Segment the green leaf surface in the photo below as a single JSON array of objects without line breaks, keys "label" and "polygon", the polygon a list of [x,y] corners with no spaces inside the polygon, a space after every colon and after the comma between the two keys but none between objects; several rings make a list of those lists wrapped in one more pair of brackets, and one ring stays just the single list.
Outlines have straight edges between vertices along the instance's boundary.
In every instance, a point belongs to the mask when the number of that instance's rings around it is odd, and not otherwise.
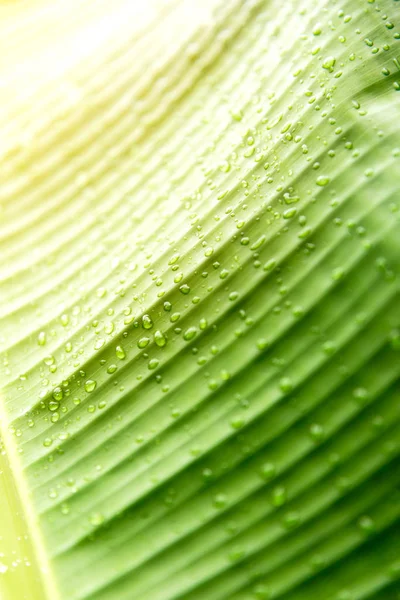
[{"label": "green leaf surface", "polygon": [[400,3],[396,0],[294,1],[248,0],[56,1],[32,1],[0,6],[0,33],[8,48],[1,59],[0,156],[0,313],[2,462],[1,467],[0,598],[7,600],[312,600],[397,600],[400,595],[400,202]]}]

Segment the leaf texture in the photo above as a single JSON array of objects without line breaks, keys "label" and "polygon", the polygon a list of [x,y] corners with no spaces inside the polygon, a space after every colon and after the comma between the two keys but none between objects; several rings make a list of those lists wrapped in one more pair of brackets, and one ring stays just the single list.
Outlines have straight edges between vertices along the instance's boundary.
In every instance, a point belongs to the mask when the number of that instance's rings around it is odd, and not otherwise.
[{"label": "leaf texture", "polygon": [[394,0],[331,2],[256,0],[148,2],[75,0],[0,7],[0,24],[8,51],[2,61],[4,101],[0,110],[1,250],[1,417],[3,442],[24,510],[33,553],[46,591],[24,597],[78,600],[310,600],[396,600],[400,591],[400,405],[399,401],[400,349],[399,271],[400,255],[400,4]]}]

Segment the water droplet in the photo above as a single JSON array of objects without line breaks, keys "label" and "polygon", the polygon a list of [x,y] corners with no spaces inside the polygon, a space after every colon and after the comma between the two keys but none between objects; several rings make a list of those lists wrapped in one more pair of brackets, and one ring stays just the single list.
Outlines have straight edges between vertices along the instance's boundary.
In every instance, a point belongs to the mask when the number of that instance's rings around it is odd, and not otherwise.
[{"label": "water droplet", "polygon": [[46,333],[42,331],[38,334],[38,345],[43,346],[46,344]]},{"label": "water droplet", "polygon": [[86,392],[89,393],[93,392],[95,389],[97,385],[97,383],[95,380],[89,379],[85,382],[84,387]]},{"label": "water droplet", "polygon": [[243,117],[243,114],[241,110],[239,109],[231,109],[230,113],[231,113],[232,118],[236,121],[241,121]]},{"label": "water droplet", "polygon": [[213,501],[214,507],[219,509],[225,507],[227,502],[226,494],[220,493],[215,496]]},{"label": "water droplet", "polygon": [[270,259],[264,264],[263,269],[265,271],[272,271],[275,267],[277,263],[278,262],[274,259]]},{"label": "water droplet", "polygon": [[310,426],[310,435],[312,439],[316,442],[321,442],[324,437],[324,430],[322,426],[319,424],[315,423]]},{"label": "water droplet", "polygon": [[266,585],[262,584],[257,584],[254,588],[254,595],[257,600],[267,600],[270,598],[271,594],[269,589]]},{"label": "water droplet", "polygon": [[159,330],[157,330],[154,334],[154,338],[155,342],[158,347],[163,347],[166,345],[167,341],[165,335]]},{"label": "water droplet", "polygon": [[296,208],[292,208],[284,211],[282,217],[287,220],[288,219],[292,218],[297,215],[297,210]]},{"label": "water droplet", "polygon": [[229,172],[231,167],[228,161],[224,160],[220,165],[219,167],[220,171],[225,173]]},{"label": "water droplet", "polygon": [[118,359],[123,360],[126,358],[126,354],[123,348],[119,345],[118,345],[115,350],[116,356]]},{"label": "water droplet", "polygon": [[149,370],[153,370],[156,369],[159,364],[159,360],[154,358],[150,360],[148,364],[148,368]]},{"label": "water droplet", "polygon": [[93,513],[89,516],[89,521],[91,525],[96,526],[100,526],[104,521],[104,517],[101,513],[97,512]]},{"label": "water droplet", "polygon": [[389,338],[392,349],[396,351],[400,350],[400,330],[398,329],[394,329],[389,333]]},{"label": "water droplet", "polygon": [[54,388],[52,396],[55,401],[60,402],[63,398],[63,391],[61,387],[57,386],[58,387]]},{"label": "water droplet", "polygon": [[284,524],[287,529],[293,529],[298,526],[301,522],[301,518],[299,513],[295,511],[292,511],[287,513],[284,517]]},{"label": "water droplet", "polygon": [[69,316],[66,314],[62,314],[60,318],[61,323],[63,327],[67,327],[69,323]]},{"label": "water droplet", "polygon": [[275,476],[276,472],[276,468],[274,464],[270,462],[268,462],[263,464],[260,470],[261,475],[264,480],[268,481],[272,479]]},{"label": "water droplet", "polygon": [[236,430],[237,429],[239,429],[243,427],[245,423],[245,420],[241,417],[234,417],[231,421],[231,427]]},{"label": "water droplet", "polygon": [[259,338],[261,339],[257,340],[257,348],[261,351],[265,349],[269,346],[269,342],[264,338]]},{"label": "water droplet", "polygon": [[145,336],[142,336],[137,342],[137,344],[138,348],[143,349],[150,343],[150,338]]},{"label": "water droplet", "polygon": [[336,60],[334,57],[330,56],[326,58],[322,64],[322,67],[326,70],[327,70],[331,73],[333,72],[335,64],[336,64]]},{"label": "water droplet", "polygon": [[236,562],[244,558],[245,554],[246,554],[244,550],[240,548],[234,548],[228,555],[228,557],[229,561],[234,562]]},{"label": "water droplet", "polygon": [[318,186],[323,187],[329,184],[330,180],[330,178],[326,176],[322,175],[317,178],[316,183]]},{"label": "water droplet", "polygon": [[317,23],[314,27],[312,31],[313,35],[316,36],[317,36],[321,35],[322,31],[322,27],[320,23]]},{"label": "water droplet", "polygon": [[197,332],[197,328],[195,327],[190,327],[184,332],[183,337],[183,338],[185,341],[189,341],[191,340],[196,336]]},{"label": "water droplet", "polygon": [[362,387],[358,387],[353,390],[353,396],[360,404],[364,404],[367,401],[368,397],[368,391],[364,388]]},{"label": "water droplet", "polygon": [[250,248],[253,252],[254,251],[258,249],[264,244],[266,240],[266,236],[264,235],[262,235],[254,242]]},{"label": "water droplet", "polygon": [[282,392],[287,393],[289,393],[293,388],[293,384],[290,378],[288,377],[284,377],[280,380],[279,385],[279,386]]},{"label": "water droplet", "polygon": [[98,350],[104,346],[105,342],[105,340],[101,338],[98,338],[95,343],[94,348],[96,350]]},{"label": "water droplet", "polygon": [[325,342],[322,347],[325,354],[330,355],[334,354],[336,351],[337,347],[334,341],[330,340],[329,340]]},{"label": "water droplet", "polygon": [[65,515],[69,514],[70,510],[69,505],[66,503],[62,503],[61,506],[60,510],[63,515]]},{"label": "water droplet", "polygon": [[337,281],[343,278],[344,274],[344,270],[342,267],[338,267],[333,270],[331,275],[333,280],[336,281]]},{"label": "water droplet", "polygon": [[142,317],[142,325],[144,329],[148,330],[152,328],[153,326],[153,322],[150,316],[151,315],[145,314]]},{"label": "water droplet", "polygon": [[169,266],[176,264],[180,258],[180,255],[178,254],[174,254],[171,258],[168,263]]},{"label": "water droplet", "polygon": [[354,597],[353,593],[346,589],[341,589],[343,590],[340,590],[336,598],[336,600],[354,600]]},{"label": "water droplet", "polygon": [[201,318],[199,322],[199,326],[200,330],[205,330],[207,327],[207,320],[205,318]]},{"label": "water droplet", "polygon": [[185,295],[189,294],[190,290],[190,288],[187,284],[183,284],[179,289],[180,289],[181,293]]},{"label": "water droplet", "polygon": [[359,518],[358,523],[359,526],[362,531],[367,534],[371,534],[374,530],[375,526],[374,522],[370,516],[364,515]]},{"label": "water droplet", "polygon": [[287,497],[286,489],[282,486],[278,486],[273,490],[272,497],[272,503],[275,507],[279,507],[283,505],[286,501]]}]

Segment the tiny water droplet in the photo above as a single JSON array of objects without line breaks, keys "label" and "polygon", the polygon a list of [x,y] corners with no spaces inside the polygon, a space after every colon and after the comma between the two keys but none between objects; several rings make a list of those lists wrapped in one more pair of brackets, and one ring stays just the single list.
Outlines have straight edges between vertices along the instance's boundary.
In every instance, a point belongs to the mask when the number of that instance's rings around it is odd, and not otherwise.
[{"label": "tiny water droplet", "polygon": [[322,426],[319,424],[315,423],[310,426],[310,435],[312,439],[316,442],[321,442],[324,437],[324,430]]},{"label": "tiny water droplet", "polygon": [[123,348],[119,345],[118,345],[115,350],[116,356],[118,359],[122,360],[126,358],[126,354]]},{"label": "tiny water droplet", "polygon": [[257,584],[254,588],[254,595],[257,600],[269,600],[271,594],[270,590],[266,585],[262,584]]},{"label": "tiny water droplet", "polygon": [[287,513],[284,517],[284,524],[287,529],[293,529],[298,526],[301,522],[301,518],[299,513],[295,511],[292,511]]},{"label": "tiny water droplet", "polygon": [[54,388],[52,396],[55,401],[60,402],[63,398],[63,391],[61,387],[57,386],[58,387]]},{"label": "tiny water droplet", "polygon": [[260,470],[261,475],[264,480],[268,481],[272,479],[275,476],[276,472],[276,468],[274,464],[270,462],[268,462],[263,464]]},{"label": "tiny water droplet", "polygon": [[189,294],[190,290],[190,288],[187,284],[183,284],[179,289],[180,289],[181,293],[185,295]]},{"label": "tiny water droplet", "polygon": [[231,421],[231,427],[236,430],[237,429],[239,429],[243,427],[245,423],[245,420],[241,417],[234,417]]},{"label": "tiny water droplet", "polygon": [[185,341],[189,341],[191,340],[196,336],[197,332],[197,331],[196,327],[190,327],[184,332],[183,336],[183,338]]},{"label": "tiny water droplet", "polygon": [[367,534],[371,534],[374,530],[375,526],[374,522],[371,517],[367,515],[364,515],[359,518],[358,523],[359,526],[362,531]]},{"label": "tiny water droplet", "polygon": [[155,342],[158,347],[163,347],[166,345],[167,341],[165,335],[159,330],[157,330],[154,334],[154,340]]},{"label": "tiny water droplet", "polygon": [[286,489],[282,486],[278,486],[273,490],[272,497],[272,503],[275,507],[279,507],[283,505],[286,501],[287,497]]},{"label": "tiny water droplet", "polygon": [[280,380],[279,385],[279,386],[282,392],[286,393],[290,392],[293,388],[293,384],[290,378],[288,377],[284,377]]},{"label": "tiny water droplet", "polygon": [[38,345],[43,346],[46,344],[46,333],[42,331],[38,334]]},{"label": "tiny water droplet", "polygon": [[323,187],[329,184],[330,180],[330,178],[326,176],[322,175],[317,178],[316,183],[318,186]]},{"label": "tiny water droplet", "polygon": [[213,503],[215,508],[222,508],[226,506],[227,500],[226,495],[222,493],[218,493],[214,498]]},{"label": "tiny water droplet", "polygon": [[333,72],[335,64],[336,64],[336,60],[334,57],[330,56],[326,58],[322,64],[322,66],[324,69],[329,71],[330,73]]},{"label": "tiny water droplet", "polygon": [[90,524],[94,526],[100,526],[104,521],[104,517],[101,513],[97,512],[90,514],[89,520]]},{"label": "tiny water droplet", "polygon": [[144,349],[149,343],[151,338],[144,336],[137,341],[137,345],[139,349]]},{"label": "tiny water droplet", "polygon": [[69,316],[66,314],[62,314],[64,315],[61,315],[60,319],[62,326],[66,327],[69,323]]},{"label": "tiny water droplet", "polygon": [[154,358],[150,360],[148,364],[148,368],[149,370],[153,370],[156,369],[159,364],[159,360]]},{"label": "tiny water droplet", "polygon": [[95,389],[97,385],[97,383],[95,380],[89,379],[85,382],[84,387],[86,392],[89,393],[93,392]]},{"label": "tiny water droplet", "polygon": [[150,316],[151,315],[145,314],[142,317],[142,325],[144,329],[148,330],[152,328],[153,326],[153,322]]}]

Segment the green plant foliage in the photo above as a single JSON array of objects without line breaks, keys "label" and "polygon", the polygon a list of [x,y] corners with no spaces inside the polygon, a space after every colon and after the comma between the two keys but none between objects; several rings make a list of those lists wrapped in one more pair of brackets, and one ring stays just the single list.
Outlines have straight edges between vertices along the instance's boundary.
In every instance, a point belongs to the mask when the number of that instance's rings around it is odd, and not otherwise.
[{"label": "green plant foliage", "polygon": [[202,0],[145,3],[74,0],[0,8],[0,27],[10,47],[3,69],[5,95],[1,115],[0,165],[1,415],[4,456],[3,488],[14,492],[4,495],[5,550],[0,556],[0,588],[6,600],[314,600],[397,600],[400,596],[400,291],[400,3],[395,0],[288,0]]}]

